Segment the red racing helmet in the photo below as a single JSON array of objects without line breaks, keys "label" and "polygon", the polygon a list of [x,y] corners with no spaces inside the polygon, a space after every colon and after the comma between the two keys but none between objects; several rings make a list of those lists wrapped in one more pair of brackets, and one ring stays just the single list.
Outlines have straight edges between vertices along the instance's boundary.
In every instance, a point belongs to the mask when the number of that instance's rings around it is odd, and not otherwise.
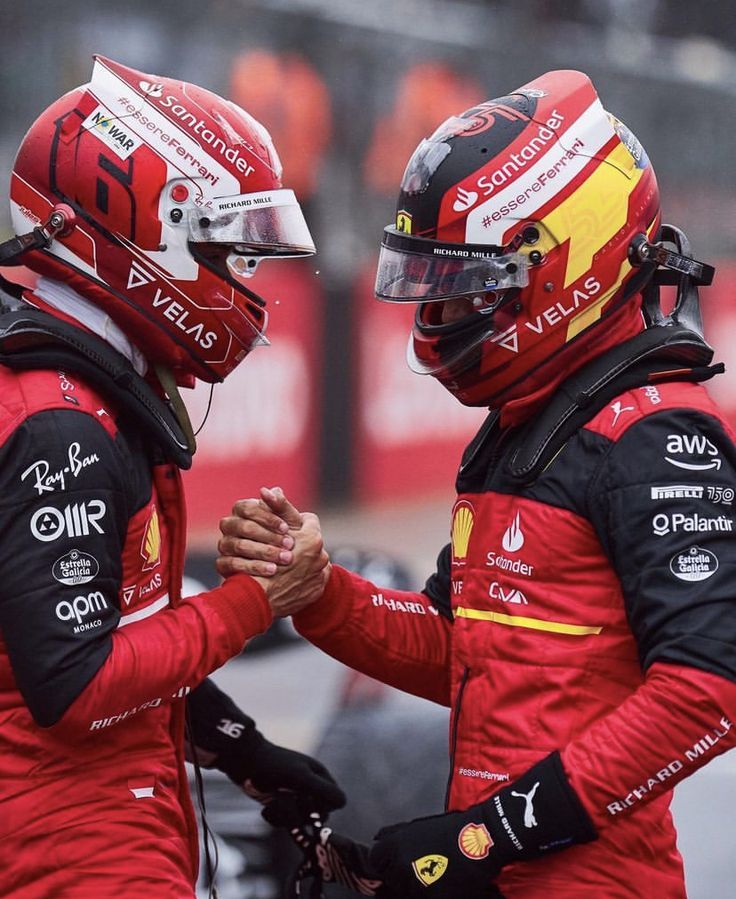
[{"label": "red racing helmet", "polygon": [[97,56],[90,82],[64,95],[41,114],[25,136],[15,160],[10,189],[12,222],[19,236],[47,222],[55,209],[64,211],[67,226],[46,245],[23,254],[23,263],[39,274],[62,281],[109,314],[151,362],[171,367],[178,376],[220,382],[259,342],[265,342],[266,304],[247,284],[259,261],[268,257],[309,255],[316,250],[294,193],[282,186],[280,161],[267,131],[243,109],[207,90],[179,80],[149,75]]},{"label": "red racing helmet", "polygon": [[[626,126],[604,109],[588,76],[576,71],[551,71],[504,97],[486,102],[446,121],[414,153],[403,176],[395,223],[385,228],[376,281],[376,298],[386,301],[419,303],[407,355],[413,371],[433,375],[465,405],[496,405],[527,393],[535,379],[551,377],[571,364],[586,335],[606,322],[628,299],[638,295],[654,268],[634,265],[630,257],[632,242],[639,235],[653,240],[660,223],[659,194],[655,175],[644,149]],[[455,312],[449,316],[445,303],[453,299]]]}]

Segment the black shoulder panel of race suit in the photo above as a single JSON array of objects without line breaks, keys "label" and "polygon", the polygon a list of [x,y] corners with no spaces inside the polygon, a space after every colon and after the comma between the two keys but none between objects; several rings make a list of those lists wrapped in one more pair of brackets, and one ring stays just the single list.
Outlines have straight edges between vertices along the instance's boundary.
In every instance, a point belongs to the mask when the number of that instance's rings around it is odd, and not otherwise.
[{"label": "black shoulder panel of race suit", "polygon": [[629,622],[637,641],[643,670],[659,660],[692,666],[736,681],[736,546],[734,526],[736,475],[736,447],[718,419],[696,409],[671,409],[651,414],[630,427],[617,442],[611,444],[588,487],[587,506],[588,516],[622,584]]},{"label": "black shoulder panel of race suit", "polygon": [[702,382],[725,370],[722,364],[710,365],[713,352],[700,335],[676,323],[652,327],[594,359],[562,383],[552,398],[525,428],[512,453],[508,454],[505,464],[511,477],[520,483],[532,483],[572,435],[615,397],[632,388],[670,380]]},{"label": "black shoulder panel of race suit", "polygon": [[186,438],[172,410],[137,373],[127,359],[110,347],[104,340],[33,308],[22,307],[0,313],[0,363],[15,370],[50,369],[54,368],[80,375],[119,409],[141,425],[163,451],[166,457],[183,469],[191,468],[192,458]]},{"label": "black shoulder panel of race suit", "polygon": [[0,628],[18,686],[35,720],[44,727],[55,723],[93,677],[111,650],[111,634],[120,619],[121,553],[130,516],[150,498],[149,466],[133,459],[136,438],[112,437],[94,416],[73,408],[38,411],[19,425],[0,450],[0,532],[3,536],[3,550],[0,556]]},{"label": "black shoulder panel of race suit", "polygon": [[428,578],[422,592],[424,592],[441,615],[453,622],[451,603],[451,547],[449,543],[438,554],[436,571]]}]

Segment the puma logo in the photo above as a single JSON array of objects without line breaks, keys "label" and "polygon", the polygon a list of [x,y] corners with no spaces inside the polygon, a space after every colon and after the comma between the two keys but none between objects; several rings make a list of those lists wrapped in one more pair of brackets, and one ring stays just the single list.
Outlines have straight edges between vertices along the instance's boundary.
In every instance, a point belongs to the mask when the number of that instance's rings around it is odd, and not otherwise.
[{"label": "puma logo", "polygon": [[531,828],[537,826],[537,822],[534,815],[533,804],[533,800],[536,792],[541,782],[536,782],[531,790],[526,794],[512,790],[511,795],[525,800],[525,805],[523,821],[525,828]]}]

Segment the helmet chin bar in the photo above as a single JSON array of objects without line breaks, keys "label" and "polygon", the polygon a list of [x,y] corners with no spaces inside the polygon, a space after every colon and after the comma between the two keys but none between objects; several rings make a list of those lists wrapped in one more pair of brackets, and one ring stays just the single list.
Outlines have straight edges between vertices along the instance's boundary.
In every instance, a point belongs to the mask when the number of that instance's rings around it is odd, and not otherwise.
[{"label": "helmet chin bar", "polygon": [[[632,240],[629,250],[629,261],[635,266],[647,265],[654,266],[654,272],[643,292],[643,312],[648,327],[678,324],[703,337],[703,327],[698,290],[698,286],[710,286],[716,271],[714,267],[693,259],[689,240],[682,230],[672,225],[662,224],[660,231],[660,241],[651,244],[643,233],[638,235]],[[661,309],[660,286],[673,285],[677,287],[675,304],[671,315],[665,315]],[[665,243],[674,244],[676,251],[666,248]]]},{"label": "helmet chin bar", "polygon": [[0,264],[5,265],[19,264],[19,257],[30,250],[48,248],[57,236],[69,234],[74,227],[76,218],[75,214],[71,207],[66,204],[57,204],[44,224],[36,227],[32,231],[25,234],[16,236],[0,244]]}]

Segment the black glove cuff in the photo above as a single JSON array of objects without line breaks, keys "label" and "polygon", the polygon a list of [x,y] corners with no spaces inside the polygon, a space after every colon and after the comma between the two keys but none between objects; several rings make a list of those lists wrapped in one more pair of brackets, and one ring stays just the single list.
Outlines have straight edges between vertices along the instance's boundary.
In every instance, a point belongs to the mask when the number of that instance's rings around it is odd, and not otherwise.
[{"label": "black glove cuff", "polygon": [[188,696],[189,717],[191,724],[191,736],[196,749],[202,750],[214,757],[213,765],[238,784],[242,784],[248,776],[249,762],[267,741],[257,730],[254,720],[244,714],[232,700],[208,678]]},{"label": "black glove cuff", "polygon": [[597,838],[597,833],[589,816],[566,776],[559,753],[554,752],[536,764],[511,785],[502,789],[483,804],[485,817],[494,840],[495,848],[504,865],[514,861],[531,859],[550,852],[561,850],[575,844],[588,842]]}]

